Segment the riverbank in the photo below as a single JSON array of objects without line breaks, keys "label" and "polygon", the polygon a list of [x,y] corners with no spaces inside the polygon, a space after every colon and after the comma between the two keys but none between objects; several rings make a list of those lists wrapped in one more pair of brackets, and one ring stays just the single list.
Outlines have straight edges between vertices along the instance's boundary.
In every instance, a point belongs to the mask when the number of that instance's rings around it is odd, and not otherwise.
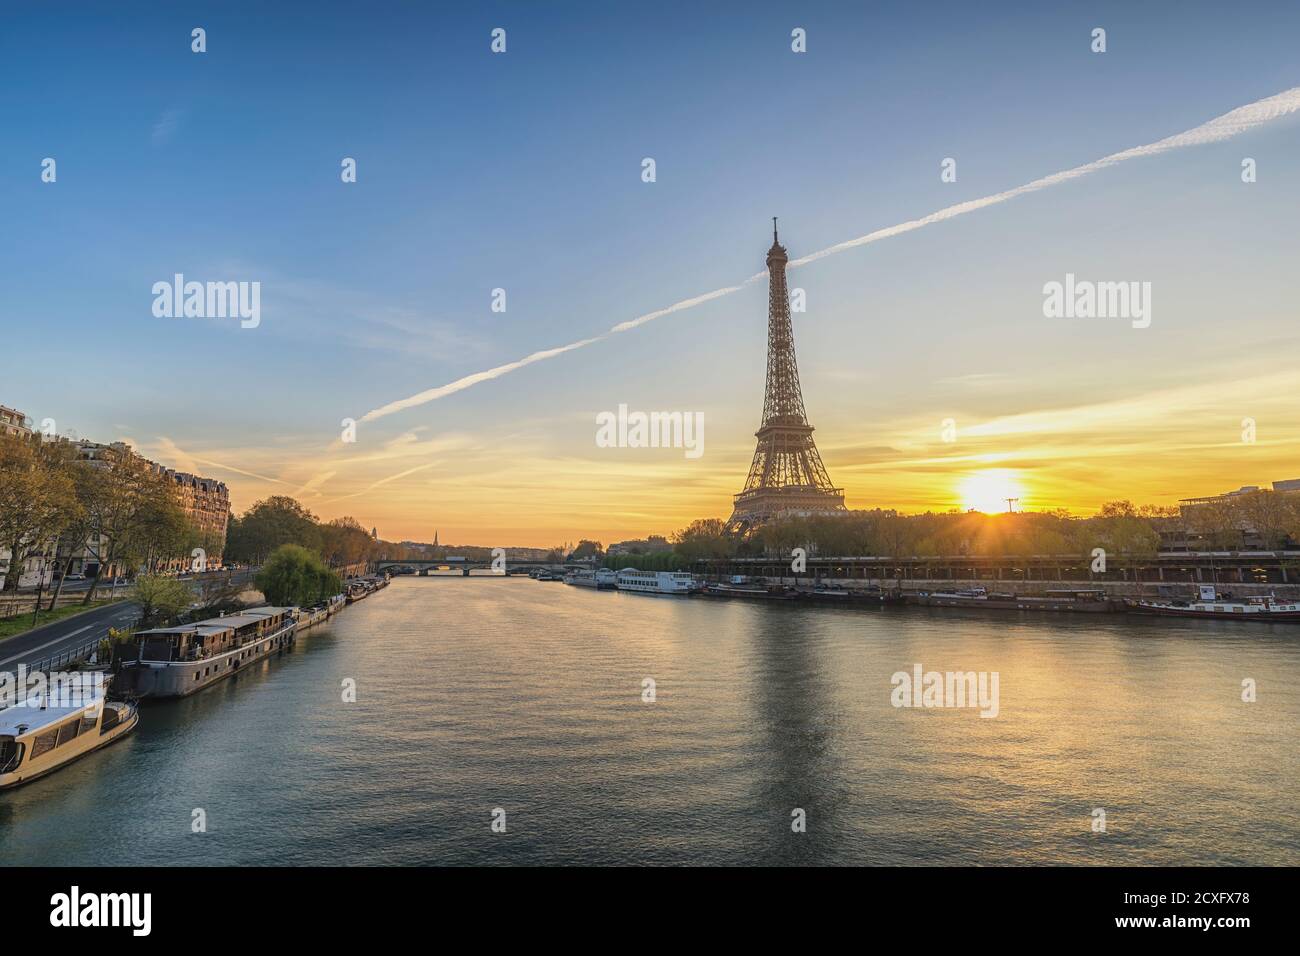
[{"label": "riverbank", "polygon": [[[1154,598],[1162,595],[1162,587],[1166,593],[1196,596],[1198,584],[1184,582],[1172,582],[1163,585],[1149,582],[1068,581],[973,578],[940,578],[920,579],[817,577],[788,575],[784,576],[751,576],[754,583],[811,588],[817,585],[855,591],[880,589],[898,591],[906,596],[914,596],[921,591],[951,591],[977,588],[1026,596],[1043,596],[1050,590],[1092,590],[1104,592],[1108,599],[1119,603],[1126,598]],[[1255,584],[1221,581],[1216,586],[1220,592],[1229,592],[1240,598],[1275,596],[1284,599],[1300,599],[1300,584]]]}]

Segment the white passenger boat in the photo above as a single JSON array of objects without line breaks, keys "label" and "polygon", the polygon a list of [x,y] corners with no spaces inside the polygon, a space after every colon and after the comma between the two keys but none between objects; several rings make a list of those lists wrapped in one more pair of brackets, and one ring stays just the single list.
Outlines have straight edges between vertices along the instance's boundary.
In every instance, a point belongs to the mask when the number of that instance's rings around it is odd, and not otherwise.
[{"label": "white passenger boat", "polygon": [[570,572],[564,576],[564,583],[574,586],[587,587],[599,589],[614,589],[617,585],[617,574],[613,570],[603,568],[594,570],[579,570]]},{"label": "white passenger boat", "polygon": [[118,676],[116,686],[125,692],[141,697],[174,697],[187,696],[237,672],[240,668],[279,651],[293,643],[297,627],[294,607],[258,607],[236,614],[179,626],[141,631],[132,636],[137,659],[127,663]]},{"label": "white passenger boat", "polygon": [[1212,584],[1199,587],[1199,600],[1125,600],[1126,607],[1131,612],[1164,616],[1260,622],[1300,622],[1300,601],[1278,599],[1272,595],[1241,600],[1226,599],[1219,596]]},{"label": "white passenger boat", "polygon": [[94,681],[83,685],[80,691],[48,688],[0,710],[0,791],[39,778],[123,737],[136,727],[139,717],[135,704],[106,700],[105,674],[88,674]]},{"label": "white passenger boat", "polygon": [[617,572],[617,590],[640,593],[678,595],[687,595],[696,590],[697,586],[694,576],[688,573],[664,571],[643,571],[632,568],[626,568]]}]

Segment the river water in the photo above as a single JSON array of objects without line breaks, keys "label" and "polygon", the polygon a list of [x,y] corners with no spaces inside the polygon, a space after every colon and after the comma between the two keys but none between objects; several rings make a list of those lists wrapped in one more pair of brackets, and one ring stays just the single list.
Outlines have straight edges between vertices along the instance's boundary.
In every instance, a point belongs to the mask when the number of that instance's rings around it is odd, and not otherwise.
[{"label": "river water", "polygon": [[[188,700],[149,704],[134,735],[33,784],[0,795],[0,864],[253,864],[1300,864],[1296,734],[1300,724],[1300,627],[897,608],[822,608],[611,593],[515,578],[398,578],[387,588],[301,636],[296,647]],[[998,672],[998,714],[986,719],[976,709],[894,707],[891,674],[923,670]],[[1242,681],[1255,680],[1258,700],[1242,702]],[[342,700],[348,679],[355,681],[356,702]],[[200,810],[207,832],[192,832]]]}]

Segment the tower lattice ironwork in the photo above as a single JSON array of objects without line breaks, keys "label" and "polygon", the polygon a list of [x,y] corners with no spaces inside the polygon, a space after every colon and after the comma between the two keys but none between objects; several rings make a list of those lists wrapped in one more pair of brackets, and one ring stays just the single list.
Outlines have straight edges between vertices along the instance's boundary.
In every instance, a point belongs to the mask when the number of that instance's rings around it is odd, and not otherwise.
[{"label": "tower lattice ironwork", "polygon": [[773,244],[766,257],[769,276],[768,350],[764,410],[756,450],[743,491],[735,496],[734,511],[727,525],[730,530],[743,533],[773,518],[790,515],[845,514],[843,490],[833,486],[813,439],[813,428],[807,421],[796,360],[786,276],[787,251],[778,241],[775,216],[773,220]]}]

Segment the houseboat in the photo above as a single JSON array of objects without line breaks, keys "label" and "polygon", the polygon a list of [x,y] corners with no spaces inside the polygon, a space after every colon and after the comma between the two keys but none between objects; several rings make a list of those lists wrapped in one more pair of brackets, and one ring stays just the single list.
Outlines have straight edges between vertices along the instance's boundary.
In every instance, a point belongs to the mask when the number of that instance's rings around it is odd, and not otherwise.
[{"label": "houseboat", "polygon": [[327,600],[311,606],[297,609],[295,615],[297,623],[296,633],[300,633],[308,628],[325,621],[334,614],[346,604],[346,597],[342,593],[331,597]]},{"label": "houseboat", "polygon": [[85,692],[44,691],[17,704],[0,709],[0,790],[11,788],[46,775],[129,734],[137,725],[140,716],[134,703],[106,700],[104,675],[94,674],[92,684],[83,686]]},{"label": "houseboat", "polygon": [[810,590],[803,592],[812,600],[832,603],[846,603],[852,598],[852,593],[847,589],[818,583]]},{"label": "houseboat", "polygon": [[1253,597],[1242,600],[1219,598],[1213,585],[1200,586],[1200,597],[1193,600],[1125,600],[1127,610],[1136,613],[1178,617],[1261,622],[1300,622],[1300,600],[1280,601],[1273,596]]},{"label": "houseboat", "polygon": [[136,632],[132,639],[135,646],[135,660],[125,664],[114,687],[138,697],[166,698],[187,696],[236,673],[241,668],[281,650],[294,642],[297,626],[295,608],[265,606],[246,610],[240,613],[184,625]]},{"label": "houseboat", "polygon": [[695,591],[697,587],[694,577],[690,573],[663,571],[643,571],[632,568],[626,568],[617,572],[616,585],[618,590],[639,593],[674,595],[687,595]]},{"label": "houseboat", "polygon": [[862,589],[854,589],[850,591],[850,598],[853,603],[858,604],[892,606],[906,604],[906,599],[900,592],[893,590],[887,591],[878,587],[870,587]]},{"label": "houseboat", "polygon": [[617,574],[613,570],[602,568],[594,570],[577,570],[570,572],[564,576],[563,580],[567,585],[609,590],[615,589],[617,585]]},{"label": "houseboat", "polygon": [[984,587],[950,591],[920,591],[910,597],[912,602],[922,606],[941,607],[966,607],[984,610],[1009,610],[1089,613],[1103,613],[1116,610],[1102,589],[1050,589],[1039,595],[1019,595],[1012,593],[988,592]]},{"label": "houseboat", "polygon": [[801,600],[804,595],[792,587],[777,585],[716,583],[708,583],[699,592],[705,596],[756,600],[775,600],[784,601]]}]

